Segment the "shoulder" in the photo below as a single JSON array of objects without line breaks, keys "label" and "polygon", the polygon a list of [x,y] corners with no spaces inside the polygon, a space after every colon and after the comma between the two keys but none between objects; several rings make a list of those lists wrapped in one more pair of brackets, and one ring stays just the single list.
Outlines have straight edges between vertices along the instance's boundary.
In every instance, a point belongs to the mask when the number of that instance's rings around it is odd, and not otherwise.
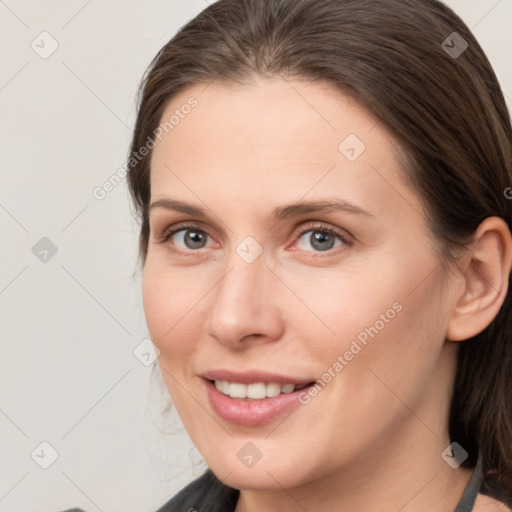
[{"label": "shoulder", "polygon": [[476,500],[474,505],[473,512],[510,512],[512,509],[508,507],[501,501],[491,496],[479,493]]},{"label": "shoulder", "polygon": [[491,477],[483,477],[481,483],[478,495],[472,512],[512,512],[512,497],[509,492],[504,489]]},{"label": "shoulder", "polygon": [[160,508],[157,512],[230,512],[234,511],[239,495],[239,491],[224,484],[208,469],[205,473],[182,489],[182,490]]}]

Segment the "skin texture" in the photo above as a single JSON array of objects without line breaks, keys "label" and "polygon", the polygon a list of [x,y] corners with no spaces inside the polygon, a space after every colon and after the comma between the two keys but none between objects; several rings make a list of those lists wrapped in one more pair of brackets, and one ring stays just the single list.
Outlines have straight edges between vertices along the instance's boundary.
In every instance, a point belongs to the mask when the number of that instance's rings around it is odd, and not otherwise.
[{"label": "skin texture", "polygon": [[[170,197],[207,210],[206,219],[158,207],[150,212],[151,237],[143,275],[144,308],[150,336],[161,352],[158,360],[166,386],[191,439],[217,477],[241,492],[236,511],[348,510],[411,511],[453,511],[472,471],[464,468],[452,469],[440,456],[450,442],[447,431],[449,406],[456,366],[457,343],[483,330],[497,314],[506,292],[511,263],[511,235],[502,219],[488,218],[480,227],[472,249],[460,255],[457,268],[447,275],[442,271],[419,197],[400,179],[396,142],[383,125],[356,102],[328,85],[295,80],[261,79],[249,85],[201,84],[182,92],[167,107],[162,119],[166,119],[192,95],[199,101],[195,109],[156,144],[151,162],[151,202]],[[352,341],[397,303],[403,307],[309,403],[272,422],[258,427],[241,427],[222,420],[210,407],[200,374],[211,369],[260,370],[318,380],[349,349]],[[270,216],[274,208],[295,201],[345,199],[365,210],[371,215],[337,212],[301,214],[275,223]],[[164,243],[157,243],[167,229],[189,221],[205,232],[203,248],[188,248],[182,230]],[[334,248],[323,251],[311,241],[311,232],[322,231],[321,223],[339,232],[346,240],[335,238]],[[356,134],[367,149],[352,162],[337,147],[350,134]],[[250,264],[237,253],[237,246],[250,235],[264,251]],[[262,453],[262,459],[248,469],[236,454],[249,441]],[[480,497],[476,510],[490,506]]]}]

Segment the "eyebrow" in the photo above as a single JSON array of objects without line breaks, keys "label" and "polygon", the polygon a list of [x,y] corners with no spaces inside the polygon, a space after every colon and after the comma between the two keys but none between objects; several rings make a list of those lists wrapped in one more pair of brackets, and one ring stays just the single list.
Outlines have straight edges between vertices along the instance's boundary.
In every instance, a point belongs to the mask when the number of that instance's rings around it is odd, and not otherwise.
[{"label": "eyebrow", "polygon": [[[276,222],[282,221],[288,218],[306,214],[335,212],[337,211],[374,217],[374,215],[360,207],[344,200],[335,200],[327,201],[304,201],[286,204],[278,207],[272,210],[271,218]],[[165,198],[151,203],[150,210],[157,208],[163,208],[168,210],[175,211],[205,219],[207,215],[204,209],[175,199]]]}]

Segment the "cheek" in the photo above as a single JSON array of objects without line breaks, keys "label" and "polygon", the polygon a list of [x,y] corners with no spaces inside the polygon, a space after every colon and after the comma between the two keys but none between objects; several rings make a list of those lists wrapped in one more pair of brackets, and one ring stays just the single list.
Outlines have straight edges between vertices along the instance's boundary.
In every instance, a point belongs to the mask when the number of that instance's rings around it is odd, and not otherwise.
[{"label": "cheek", "polygon": [[163,379],[174,406],[179,412],[181,418],[188,418],[190,414],[189,407],[193,406],[188,399],[188,394],[183,394],[183,386],[188,377],[186,373],[190,367],[190,363],[193,355],[195,343],[199,336],[198,329],[201,323],[190,321],[195,311],[193,307],[198,301],[201,293],[195,280],[185,278],[183,273],[173,272],[168,268],[160,265],[155,265],[148,259],[144,268],[142,287],[144,311],[148,329],[151,339],[160,351],[158,362]]},{"label": "cheek", "polygon": [[177,360],[192,350],[194,337],[196,337],[202,323],[189,321],[197,312],[197,306],[208,290],[207,286],[199,285],[204,282],[191,272],[174,272],[151,264],[145,264],[142,287],[144,310],[147,325],[152,340],[159,349],[165,361],[172,354],[173,360]]},{"label": "cheek", "polygon": [[[297,300],[286,309],[287,327],[301,333],[300,339],[304,340],[318,361],[320,354],[338,355],[349,349],[352,341],[357,340],[363,348],[373,337],[381,337],[399,317],[403,308],[403,291],[395,283],[399,281],[391,279],[386,283],[381,277],[369,272],[365,274],[362,270],[341,268],[320,274],[313,281],[309,275],[294,280],[293,293],[302,300]],[[388,266],[387,275],[393,274]],[[292,282],[292,276],[287,279]]]},{"label": "cheek", "polygon": [[443,346],[444,339],[443,330],[446,313],[442,310],[443,298],[440,292],[440,277],[434,273],[418,287],[421,277],[416,268],[402,264],[396,259],[372,269],[385,268],[384,272],[351,273],[341,277],[333,275],[312,286],[311,281],[297,284],[294,290],[313,311],[307,311],[295,306],[287,318],[289,326],[295,325],[295,329],[306,344],[310,360],[319,362],[316,369],[329,378],[324,372],[339,375],[344,374],[345,385],[354,385],[353,391],[360,393],[356,388],[371,379],[375,380],[372,370],[399,390],[415,381],[415,376],[432,373]]},{"label": "cheek", "polygon": [[[433,376],[442,377],[438,365],[444,345],[443,322],[438,287],[433,280],[411,294],[406,279],[402,283],[402,290],[392,293],[381,291],[378,296],[365,301],[363,296],[353,296],[353,309],[361,308],[351,320],[350,325],[343,325],[342,321],[338,321],[338,329],[342,334],[337,352],[332,353],[330,359],[335,360],[338,355],[342,355],[344,360],[342,370],[336,384],[339,399],[344,405],[351,402],[350,397],[358,396],[358,404],[353,404],[355,417],[364,417],[368,410],[373,410],[375,417],[382,418],[383,423],[404,412],[403,403],[414,409],[428,392]],[[377,290],[387,290],[380,286]]]},{"label": "cheek", "polygon": [[[392,285],[391,274],[387,274],[390,282],[366,287],[352,286],[348,292],[340,287],[329,289],[329,296],[336,296],[336,302],[323,300],[324,321],[335,331],[336,335],[319,336],[312,327],[305,336],[316,342],[310,346],[309,359],[318,362],[319,377],[323,383],[320,390],[305,407],[311,407],[315,414],[314,428],[317,435],[310,445],[312,452],[326,450],[326,458],[334,461],[350,456],[352,450],[356,451],[400,430],[402,423],[409,420],[412,411],[420,411],[420,404],[428,403],[432,381],[439,381],[444,387],[445,376],[438,366],[444,340],[442,320],[432,318],[442,309],[437,285],[434,280],[426,282],[413,293],[409,284],[418,281],[417,272],[415,277],[401,279],[399,288]],[[340,443],[339,432],[343,432],[344,443]],[[297,416],[297,425],[292,426],[298,429],[300,422]]]}]

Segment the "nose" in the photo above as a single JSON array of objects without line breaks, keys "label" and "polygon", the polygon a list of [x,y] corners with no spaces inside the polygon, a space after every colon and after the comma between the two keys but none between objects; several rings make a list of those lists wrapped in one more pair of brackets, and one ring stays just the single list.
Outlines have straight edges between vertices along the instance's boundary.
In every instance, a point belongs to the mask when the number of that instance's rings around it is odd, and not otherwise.
[{"label": "nose", "polygon": [[249,343],[266,343],[278,340],[282,336],[284,325],[282,312],[279,306],[280,285],[282,285],[271,270],[267,266],[263,254],[255,262],[247,263],[235,253],[228,263],[228,270],[215,287],[211,297],[211,308],[207,317],[205,329],[207,334],[219,342],[233,349],[242,349]]}]

